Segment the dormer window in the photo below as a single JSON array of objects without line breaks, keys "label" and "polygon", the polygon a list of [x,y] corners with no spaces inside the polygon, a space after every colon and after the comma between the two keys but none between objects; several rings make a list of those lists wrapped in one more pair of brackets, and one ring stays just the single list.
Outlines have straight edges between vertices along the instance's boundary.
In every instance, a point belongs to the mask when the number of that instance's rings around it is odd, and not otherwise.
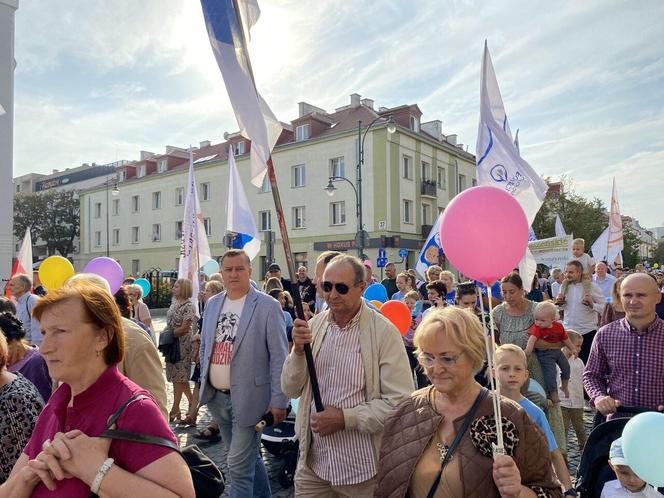
[{"label": "dormer window", "polygon": [[237,156],[241,155],[245,153],[245,143],[246,142],[242,141],[237,143],[234,146],[234,155]]},{"label": "dormer window", "polygon": [[121,182],[126,180],[126,170],[124,169],[122,170],[120,170],[118,177],[118,181]]},{"label": "dormer window", "polygon": [[166,158],[162,158],[164,159],[160,159],[158,165],[158,172],[161,173],[166,172],[167,170],[167,163],[168,163]]},{"label": "dormer window", "polygon": [[415,132],[419,132],[419,122],[418,118],[414,117],[415,116],[410,116],[409,125],[410,129]]},{"label": "dormer window", "polygon": [[306,140],[310,138],[310,124],[304,124],[296,127],[296,142],[298,142]]},{"label": "dormer window", "polygon": [[137,177],[144,177],[146,173],[146,164],[145,166],[144,164],[139,166],[138,171]]}]

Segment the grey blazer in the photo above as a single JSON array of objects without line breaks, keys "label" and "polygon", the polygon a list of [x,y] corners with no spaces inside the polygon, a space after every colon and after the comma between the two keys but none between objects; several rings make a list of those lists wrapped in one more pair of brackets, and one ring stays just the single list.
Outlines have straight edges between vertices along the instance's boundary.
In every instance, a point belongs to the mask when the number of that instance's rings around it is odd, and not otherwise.
[{"label": "grey blazer", "polygon": [[[282,309],[275,299],[250,287],[242,313],[234,344],[231,362],[231,399],[234,417],[241,426],[254,426],[270,406],[277,408],[287,408],[288,399],[281,390],[281,372],[288,350],[285,321]],[[209,369],[216,333],[218,319],[226,297],[226,291],[210,298],[205,307],[201,332],[200,361],[200,402],[205,405],[214,395],[215,389],[209,382]]]}]

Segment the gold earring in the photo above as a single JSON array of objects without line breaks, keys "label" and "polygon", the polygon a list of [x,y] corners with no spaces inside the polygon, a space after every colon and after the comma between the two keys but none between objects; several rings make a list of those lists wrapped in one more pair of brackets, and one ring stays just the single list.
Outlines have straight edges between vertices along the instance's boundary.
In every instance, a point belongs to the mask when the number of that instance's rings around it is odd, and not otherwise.
[{"label": "gold earring", "polygon": [[96,352],[96,356],[99,357],[101,353],[98,349]]}]

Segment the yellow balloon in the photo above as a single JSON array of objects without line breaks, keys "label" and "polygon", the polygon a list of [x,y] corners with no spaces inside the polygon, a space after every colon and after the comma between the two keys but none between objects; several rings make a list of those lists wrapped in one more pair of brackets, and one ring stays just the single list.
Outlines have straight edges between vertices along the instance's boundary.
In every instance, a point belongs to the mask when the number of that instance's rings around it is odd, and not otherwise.
[{"label": "yellow balloon", "polygon": [[38,272],[39,277],[42,284],[47,290],[57,289],[63,286],[64,282],[74,275],[75,271],[71,262],[67,259],[61,256],[51,256],[47,258],[40,264]]},{"label": "yellow balloon", "polygon": [[383,303],[381,301],[375,300],[371,300],[373,301],[370,301],[376,308],[380,310],[381,307]]},{"label": "yellow balloon", "polygon": [[659,265],[658,263],[654,263],[653,267],[656,269],[660,266]]}]

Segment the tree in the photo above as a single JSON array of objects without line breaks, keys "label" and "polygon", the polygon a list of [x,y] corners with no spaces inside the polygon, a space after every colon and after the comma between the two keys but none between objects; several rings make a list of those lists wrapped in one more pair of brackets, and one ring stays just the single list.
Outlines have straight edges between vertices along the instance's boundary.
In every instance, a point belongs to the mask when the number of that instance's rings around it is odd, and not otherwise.
[{"label": "tree", "polygon": [[664,239],[660,239],[653,254],[652,258],[653,262],[655,262],[659,264],[664,264]]},{"label": "tree", "polygon": [[47,191],[41,194],[18,194],[14,200],[14,233],[17,238],[22,238],[27,227],[31,226],[31,235],[34,241],[41,239],[46,243],[48,255],[54,255],[56,251],[65,257],[74,252],[74,241],[80,234],[80,203],[76,192],[70,191]]},{"label": "tree", "polygon": [[639,251],[640,241],[638,234],[628,225],[623,224],[623,266],[627,268],[634,268],[637,263],[640,263]]}]

